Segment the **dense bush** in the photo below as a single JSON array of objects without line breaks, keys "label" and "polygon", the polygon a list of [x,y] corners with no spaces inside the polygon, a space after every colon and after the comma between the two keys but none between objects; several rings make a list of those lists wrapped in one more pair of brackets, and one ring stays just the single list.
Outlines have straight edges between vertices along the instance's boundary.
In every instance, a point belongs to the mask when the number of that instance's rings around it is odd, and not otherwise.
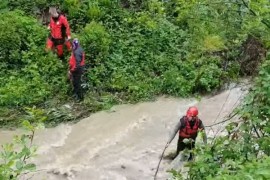
[{"label": "dense bush", "polygon": [[0,63],[1,69],[0,104],[1,106],[20,105],[26,105],[43,102],[57,93],[64,94],[61,92],[66,92],[65,84],[64,67],[58,59],[57,60],[53,54],[46,54],[44,50],[45,48],[44,42],[48,33],[46,29],[37,23],[37,21],[33,18],[25,16],[23,12],[16,11],[0,14],[0,25],[1,23],[0,32]]},{"label": "dense bush", "polygon": [[[241,53],[240,48],[243,41],[247,39],[247,34],[266,36],[265,29],[257,27],[260,33],[255,33],[256,24],[251,24],[250,19],[259,24],[259,18],[255,17],[248,19],[248,13],[239,14],[236,9],[245,7],[227,3],[220,5],[219,1],[214,2],[206,0],[201,2],[169,1],[150,0],[144,1],[115,1],[101,0],[87,1],[68,0],[64,1],[54,0],[49,1],[39,0],[30,1],[22,0],[18,1],[2,1],[0,7],[2,11],[0,22],[0,51],[1,82],[0,91],[0,106],[18,106],[42,104],[53,98],[61,99],[61,103],[65,102],[69,84],[66,81],[68,53],[65,62],[61,63],[53,54],[44,52],[46,37],[48,32],[40,21],[44,24],[48,23],[48,7],[52,5],[59,7],[69,20],[73,37],[78,37],[86,53],[87,70],[84,79],[84,86],[87,91],[86,104],[95,104],[100,109],[98,104],[104,104],[122,102],[134,102],[165,94],[176,96],[186,96],[196,93],[209,92],[220,87],[228,80],[239,77],[239,64],[237,60]],[[94,94],[99,97],[88,97]],[[105,100],[109,96],[110,101]]]},{"label": "dense bush", "polygon": [[[99,85],[101,90],[122,93],[124,93],[133,100],[138,100],[142,98],[149,98],[161,94],[167,94],[179,96],[184,96],[194,92],[205,91],[209,91],[220,86],[223,73],[221,69],[220,61],[216,60],[211,60],[204,61],[202,56],[192,59],[186,59],[189,53],[185,46],[187,44],[189,34],[167,20],[163,18],[153,16],[149,13],[138,12],[128,18],[124,18],[115,22],[122,25],[110,29],[106,20],[103,24],[97,25],[94,21],[82,31],[82,39],[85,47],[90,47],[89,52],[94,51],[91,55],[93,59],[89,57],[91,65],[95,64],[95,68],[89,74],[90,82],[96,86]],[[210,63],[209,71],[203,71]],[[197,62],[197,66],[194,66],[194,62]],[[110,22],[110,26],[114,22]],[[209,72],[212,74],[205,74]],[[94,40],[99,39],[99,41]]]}]

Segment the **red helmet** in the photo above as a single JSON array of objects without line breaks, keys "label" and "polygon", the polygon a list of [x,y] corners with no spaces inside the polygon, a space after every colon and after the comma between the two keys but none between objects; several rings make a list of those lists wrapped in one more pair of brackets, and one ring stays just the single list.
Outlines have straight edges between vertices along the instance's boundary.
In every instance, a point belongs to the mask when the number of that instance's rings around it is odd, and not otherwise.
[{"label": "red helmet", "polygon": [[198,109],[197,108],[193,106],[194,107],[190,107],[187,111],[187,114],[185,114],[189,117],[197,116],[198,114]]}]

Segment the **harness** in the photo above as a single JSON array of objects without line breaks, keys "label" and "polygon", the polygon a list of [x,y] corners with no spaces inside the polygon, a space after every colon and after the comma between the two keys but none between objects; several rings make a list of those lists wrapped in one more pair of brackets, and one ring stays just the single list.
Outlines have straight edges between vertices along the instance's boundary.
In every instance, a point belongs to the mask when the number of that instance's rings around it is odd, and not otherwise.
[{"label": "harness", "polygon": [[181,118],[181,126],[179,132],[179,136],[183,138],[189,138],[190,136],[192,137],[196,137],[197,135],[197,134],[199,127],[200,120],[197,118],[196,118],[193,126],[191,126],[191,123],[186,116],[183,118]]},{"label": "harness", "polygon": [[66,41],[65,38],[57,39],[53,38],[50,33],[49,35],[49,39],[53,42],[55,46],[59,45],[63,45],[65,42]]}]

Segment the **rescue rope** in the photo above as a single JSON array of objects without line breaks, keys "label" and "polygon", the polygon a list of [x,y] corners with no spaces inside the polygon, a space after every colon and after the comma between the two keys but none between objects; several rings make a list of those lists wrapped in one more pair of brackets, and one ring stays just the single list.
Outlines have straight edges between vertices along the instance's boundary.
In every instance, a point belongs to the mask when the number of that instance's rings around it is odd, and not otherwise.
[{"label": "rescue rope", "polygon": [[[210,127],[216,126],[217,125],[222,124],[230,120],[238,114],[238,112],[235,112],[231,117],[231,113],[227,116],[230,116],[226,119],[222,121],[209,126]],[[222,131],[221,128],[223,127],[219,127],[217,131],[215,133],[213,128],[211,128],[211,129],[215,135],[214,136],[213,141],[212,139],[212,143],[214,143],[214,141],[219,133],[223,131],[225,129],[224,127]],[[231,90],[234,88],[231,88],[227,97],[224,103],[223,104],[222,108],[220,110],[219,114],[214,122],[216,122],[224,107],[227,101],[230,94],[231,94]],[[236,106],[237,106],[238,101],[239,101],[243,94],[243,90],[240,95],[236,101],[233,106],[233,110],[235,107]]]},{"label": "rescue rope", "polygon": [[230,120],[238,114],[238,112],[235,112],[232,116],[224,120],[214,124],[206,126],[204,127],[211,127],[221,124]]},{"label": "rescue rope", "polygon": [[159,167],[164,155],[165,151],[167,147],[167,143],[163,151],[160,159],[157,167],[156,170],[154,177],[154,180],[156,180],[157,174],[159,170]]},{"label": "rescue rope", "polygon": [[[230,120],[238,114],[238,112],[235,112],[233,115],[229,114],[228,118],[227,118],[224,120],[217,123],[215,123],[211,125],[205,126],[206,127],[211,127],[221,124]],[[234,110],[235,106],[237,106],[238,101],[239,101],[243,94],[243,92],[242,92],[236,102],[234,103],[233,108]],[[216,121],[215,119],[214,123]]]},{"label": "rescue rope", "polygon": [[225,106],[226,102],[227,102],[229,97],[231,93],[231,90],[233,89],[230,89],[225,101],[224,102],[215,120],[214,123],[216,122],[220,115],[223,110],[223,109]]}]

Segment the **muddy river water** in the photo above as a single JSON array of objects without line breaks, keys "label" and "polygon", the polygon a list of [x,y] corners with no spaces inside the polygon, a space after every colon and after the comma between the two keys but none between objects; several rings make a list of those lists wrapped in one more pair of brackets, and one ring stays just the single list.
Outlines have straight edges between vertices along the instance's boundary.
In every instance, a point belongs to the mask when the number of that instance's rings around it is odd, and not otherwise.
[{"label": "muddy river water", "polygon": [[[199,115],[206,126],[223,120],[225,116],[229,115],[240,101],[246,92],[243,90],[243,86],[238,86],[222,92],[217,95],[203,98],[199,101],[195,99],[186,99],[168,98],[162,97],[153,102],[146,102],[133,105],[123,105],[115,106],[109,111],[102,111],[91,115],[90,117],[86,118],[75,124],[63,124],[54,128],[39,130],[35,136],[34,143],[39,146],[38,151],[38,156],[33,160],[37,165],[37,171],[31,174],[32,180],[40,180],[44,179],[49,180],[152,180],[161,153],[168,139],[170,133],[181,116],[184,115],[188,107],[195,105],[199,108]],[[0,144],[10,141],[13,135],[21,132],[20,130],[12,131],[8,131],[0,130]],[[169,164],[165,159],[161,164],[158,179],[164,180],[168,175],[165,171]],[[207,128],[207,132],[209,137],[213,136],[214,132],[220,130],[220,124],[213,129]],[[166,152],[174,151],[176,148],[177,136],[174,140]],[[20,179],[26,179],[25,176]]]}]

